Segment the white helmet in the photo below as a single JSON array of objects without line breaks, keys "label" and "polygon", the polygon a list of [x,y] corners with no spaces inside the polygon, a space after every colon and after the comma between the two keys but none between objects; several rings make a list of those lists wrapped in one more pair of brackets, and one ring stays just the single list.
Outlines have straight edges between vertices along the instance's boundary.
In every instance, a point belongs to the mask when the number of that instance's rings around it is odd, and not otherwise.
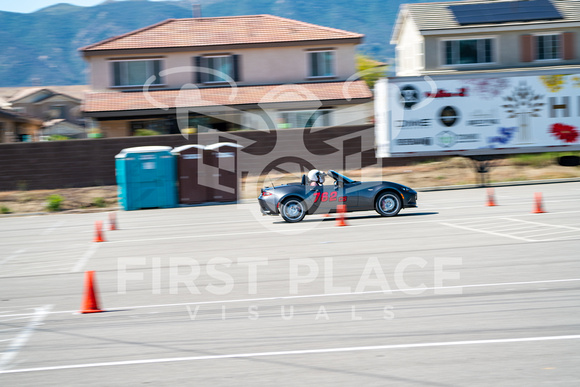
[{"label": "white helmet", "polygon": [[314,169],[310,171],[309,170],[308,177],[310,181],[311,182],[315,182],[319,184],[323,184],[325,180],[325,173],[320,171],[316,169]]}]

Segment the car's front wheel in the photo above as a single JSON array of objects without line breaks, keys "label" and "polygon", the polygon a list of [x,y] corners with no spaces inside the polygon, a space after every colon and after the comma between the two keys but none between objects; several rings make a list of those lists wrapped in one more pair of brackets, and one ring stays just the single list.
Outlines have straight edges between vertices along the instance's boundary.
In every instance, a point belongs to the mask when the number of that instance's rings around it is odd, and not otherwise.
[{"label": "car's front wheel", "polygon": [[306,214],[306,208],[303,201],[297,198],[291,198],[284,201],[281,205],[280,209],[280,213],[282,217],[285,221],[290,223],[294,223],[302,221]]},{"label": "car's front wheel", "polygon": [[375,208],[378,213],[382,216],[390,217],[397,215],[400,211],[402,207],[401,200],[398,194],[391,192],[384,192],[379,195],[376,200],[375,204]]}]

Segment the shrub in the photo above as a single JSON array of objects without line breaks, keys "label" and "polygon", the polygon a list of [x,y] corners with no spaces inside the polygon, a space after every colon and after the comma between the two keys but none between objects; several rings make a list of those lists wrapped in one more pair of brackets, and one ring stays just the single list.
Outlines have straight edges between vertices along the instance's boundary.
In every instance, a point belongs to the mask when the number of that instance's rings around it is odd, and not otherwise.
[{"label": "shrub", "polygon": [[100,197],[95,197],[92,202],[92,206],[98,207],[101,208],[106,207],[106,202],[104,198]]},{"label": "shrub", "polygon": [[61,210],[61,206],[64,199],[59,195],[50,195],[47,199],[47,203],[46,208],[48,211],[53,212],[59,211]]},{"label": "shrub", "polygon": [[10,209],[9,208],[5,206],[1,206],[0,209],[0,213],[3,214],[7,214],[11,213]]},{"label": "shrub", "polygon": [[134,133],[135,136],[152,136],[159,135],[160,133],[154,130],[146,129],[137,129]]},{"label": "shrub", "polygon": [[52,135],[48,137],[48,141],[56,141],[69,140],[70,138],[66,136],[60,135]]},{"label": "shrub", "polygon": [[511,158],[514,165],[519,166],[529,166],[535,168],[540,168],[545,167],[556,164],[556,159],[558,155],[553,153],[539,153],[537,154],[522,154],[516,155]]}]

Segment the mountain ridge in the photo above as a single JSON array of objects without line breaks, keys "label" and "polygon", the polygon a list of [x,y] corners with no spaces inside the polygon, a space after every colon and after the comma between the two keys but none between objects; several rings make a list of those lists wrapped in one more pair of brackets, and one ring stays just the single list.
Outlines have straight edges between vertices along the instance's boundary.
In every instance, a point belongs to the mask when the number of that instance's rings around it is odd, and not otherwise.
[{"label": "mountain ridge", "polygon": [[[0,11],[0,41],[4,42],[0,55],[0,87],[56,85],[75,85],[88,83],[88,69],[77,49],[100,41],[160,22],[167,19],[192,17],[192,2],[187,0],[177,1],[134,1],[109,1],[90,7],[60,3],[26,14]],[[320,0],[316,2],[301,0],[217,0],[213,1],[196,1],[203,4],[203,17],[270,14],[334,28],[365,34],[365,38],[358,51],[387,62],[393,55],[393,47],[388,44],[400,3],[416,1],[390,0]]]}]

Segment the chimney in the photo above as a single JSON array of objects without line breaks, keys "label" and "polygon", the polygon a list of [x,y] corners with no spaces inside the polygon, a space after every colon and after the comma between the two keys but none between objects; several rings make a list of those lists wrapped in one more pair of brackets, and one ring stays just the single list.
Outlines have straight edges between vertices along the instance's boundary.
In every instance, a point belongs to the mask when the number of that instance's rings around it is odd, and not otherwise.
[{"label": "chimney", "polygon": [[193,4],[193,18],[200,18],[202,17],[201,4]]}]

